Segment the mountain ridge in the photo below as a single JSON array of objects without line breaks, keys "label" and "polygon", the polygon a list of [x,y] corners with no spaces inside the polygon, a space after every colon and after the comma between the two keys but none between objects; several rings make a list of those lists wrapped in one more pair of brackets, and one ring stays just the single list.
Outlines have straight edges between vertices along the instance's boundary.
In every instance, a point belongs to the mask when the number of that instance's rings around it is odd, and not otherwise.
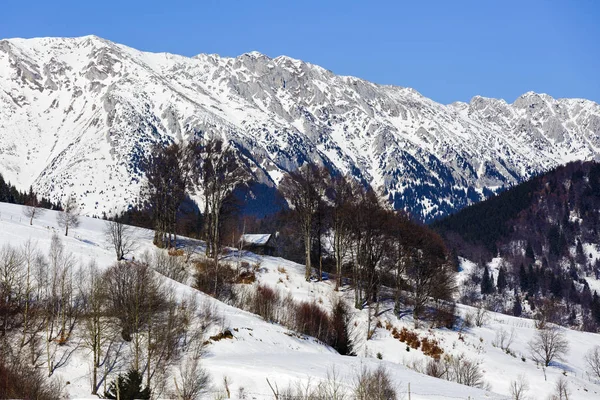
[{"label": "mountain ridge", "polygon": [[550,168],[574,160],[600,159],[600,105],[586,99],[554,99],[548,95],[527,92],[510,105],[507,101],[476,96],[468,103],[439,104],[410,88],[372,83],[355,77],[339,76],[324,68],[285,56],[271,58],[254,51],[234,58],[202,54],[191,57],[171,54],[144,52],[91,35],[78,38],[1,39],[0,45],[0,167],[6,178],[21,188],[32,186],[37,192],[57,202],[73,191],[87,214],[120,211],[136,201],[143,175],[138,162],[156,141],[165,143],[215,135],[230,141],[248,160],[257,179],[274,187],[284,173],[308,161],[328,166],[332,171],[350,173],[384,191],[397,208],[408,209],[417,219],[428,220],[440,217]]}]

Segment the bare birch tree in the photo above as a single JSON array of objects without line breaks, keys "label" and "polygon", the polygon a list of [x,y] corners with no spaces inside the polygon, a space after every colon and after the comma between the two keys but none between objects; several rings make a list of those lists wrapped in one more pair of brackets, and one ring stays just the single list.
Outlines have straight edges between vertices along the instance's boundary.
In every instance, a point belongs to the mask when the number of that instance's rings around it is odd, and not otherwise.
[{"label": "bare birch tree", "polygon": [[76,199],[73,195],[69,195],[65,204],[63,207],[63,211],[59,212],[57,216],[57,221],[60,227],[65,228],[65,236],[68,236],[69,228],[75,228],[79,226],[80,220],[80,210]]},{"label": "bare birch tree", "polygon": [[106,238],[112,245],[116,253],[117,261],[123,260],[127,255],[135,251],[135,243],[133,235],[133,227],[114,220],[112,221],[107,221],[105,224],[104,234]]}]

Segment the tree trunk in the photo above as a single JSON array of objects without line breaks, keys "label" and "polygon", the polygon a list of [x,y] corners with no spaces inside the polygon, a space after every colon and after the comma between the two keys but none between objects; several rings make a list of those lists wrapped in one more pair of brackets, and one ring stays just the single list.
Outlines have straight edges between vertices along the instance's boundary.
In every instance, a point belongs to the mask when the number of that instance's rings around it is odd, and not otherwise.
[{"label": "tree trunk", "polygon": [[305,226],[305,252],[306,262],[305,277],[306,281],[310,281],[311,273],[312,273],[311,258],[311,242],[310,223],[307,223],[307,226]]}]

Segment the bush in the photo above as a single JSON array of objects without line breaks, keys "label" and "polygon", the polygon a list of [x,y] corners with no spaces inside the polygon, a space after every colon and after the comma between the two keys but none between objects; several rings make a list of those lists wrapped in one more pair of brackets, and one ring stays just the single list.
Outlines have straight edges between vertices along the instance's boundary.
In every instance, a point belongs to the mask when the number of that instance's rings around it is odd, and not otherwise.
[{"label": "bush", "polygon": [[281,298],[278,292],[266,285],[257,285],[252,301],[252,312],[259,315],[268,322],[277,322],[276,318],[276,313],[278,306],[281,302]]},{"label": "bush", "polygon": [[62,396],[62,388],[56,385],[50,385],[39,370],[17,360],[8,360],[0,355],[0,398],[13,398],[47,400],[53,400]]},{"label": "bush", "polygon": [[425,373],[430,376],[437,378],[445,378],[448,371],[447,364],[435,359],[430,359],[427,363],[425,369]]},{"label": "bush", "polygon": [[148,387],[142,389],[142,383],[143,377],[139,371],[131,369],[124,378],[121,374],[111,383],[107,392],[105,392],[105,397],[109,399],[131,400],[138,399],[150,399],[151,392]]},{"label": "bush", "polygon": [[428,339],[427,337],[422,339],[421,344],[421,348],[423,353],[428,356],[435,360],[439,360],[441,356],[444,352],[435,339]]},{"label": "bush", "polygon": [[462,356],[458,357],[454,357],[450,356],[445,360],[448,366],[448,380],[471,387],[484,388],[485,384],[483,380],[483,374],[479,368],[479,364]]},{"label": "bush", "polygon": [[[236,281],[237,278],[236,271],[226,264],[220,264],[216,270],[212,260],[199,260],[194,262],[195,269],[194,284],[195,288],[205,293],[213,296],[223,301],[230,300],[233,294],[232,290],[232,286]],[[215,280],[218,283],[215,287]],[[218,282],[217,279],[217,272],[218,274]]]},{"label": "bush", "polygon": [[439,302],[435,308],[433,314],[433,327],[444,327],[449,329],[453,329],[456,324],[457,319],[455,313],[455,304],[451,302]]},{"label": "bush", "polygon": [[356,400],[397,400],[397,395],[396,390],[393,385],[389,373],[383,366],[379,366],[377,369],[370,371],[364,365],[355,378],[354,395]]},{"label": "bush", "polygon": [[331,322],[327,313],[316,303],[302,302],[297,306],[296,317],[295,330],[318,339],[325,343],[330,343],[329,338],[331,326]]},{"label": "bush", "polygon": [[403,327],[399,333],[394,327],[392,334],[393,336],[400,341],[405,343],[414,349],[418,349],[421,344],[417,333],[413,331],[409,331],[406,327]]}]

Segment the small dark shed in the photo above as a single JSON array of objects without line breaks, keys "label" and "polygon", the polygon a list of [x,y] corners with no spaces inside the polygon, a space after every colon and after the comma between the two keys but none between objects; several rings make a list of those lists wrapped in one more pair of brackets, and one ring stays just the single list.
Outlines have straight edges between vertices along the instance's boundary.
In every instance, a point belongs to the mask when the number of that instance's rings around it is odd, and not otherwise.
[{"label": "small dark shed", "polygon": [[244,234],[240,239],[241,246],[243,250],[247,250],[256,254],[274,256],[276,248],[274,238],[277,235],[267,234]]}]

